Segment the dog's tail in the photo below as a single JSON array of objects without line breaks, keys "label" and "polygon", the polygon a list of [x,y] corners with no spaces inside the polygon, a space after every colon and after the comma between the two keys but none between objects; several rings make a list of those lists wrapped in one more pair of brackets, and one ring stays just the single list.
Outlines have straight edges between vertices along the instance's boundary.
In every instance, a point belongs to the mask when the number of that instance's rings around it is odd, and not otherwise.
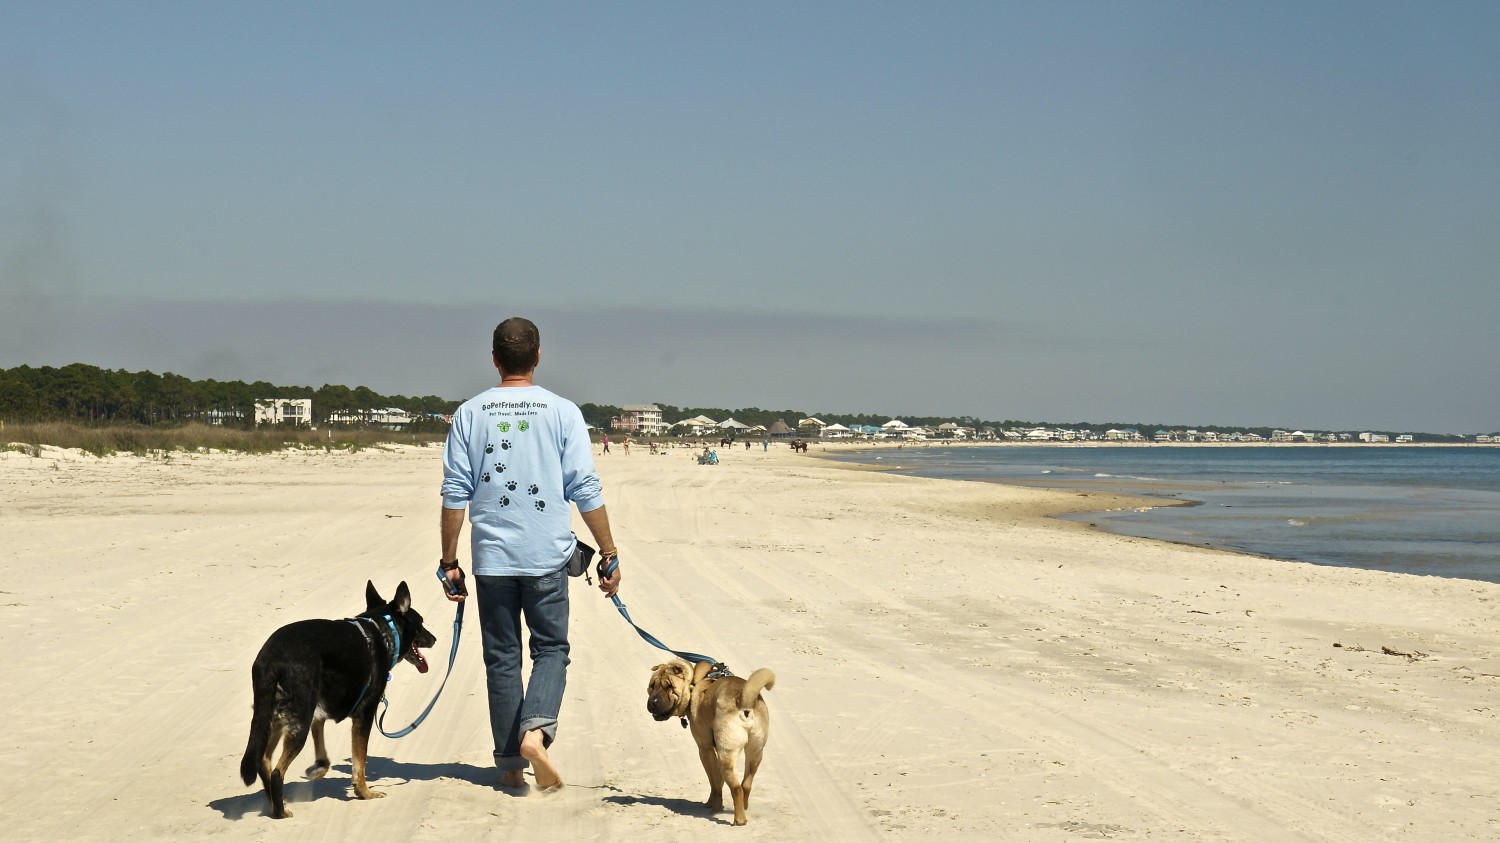
[{"label": "dog's tail", "polygon": [[255,782],[260,763],[266,752],[275,701],[275,680],[268,672],[262,673],[258,665],[252,668],[253,692],[252,720],[246,749],[240,765],[240,773],[244,784],[250,785]]},{"label": "dog's tail", "polygon": [[740,697],[740,706],[743,711],[753,708],[763,689],[769,690],[774,688],[775,680],[774,674],[770,669],[761,668],[754,671],[747,679],[742,689]]}]

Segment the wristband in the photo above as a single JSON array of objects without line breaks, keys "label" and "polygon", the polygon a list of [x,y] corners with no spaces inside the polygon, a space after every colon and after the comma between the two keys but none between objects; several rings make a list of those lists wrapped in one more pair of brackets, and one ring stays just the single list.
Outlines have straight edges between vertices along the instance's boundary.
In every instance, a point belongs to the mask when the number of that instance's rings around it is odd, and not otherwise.
[{"label": "wristband", "polygon": [[[467,596],[468,592],[464,582],[466,578],[463,571],[455,564],[452,568],[444,569],[441,564],[436,571],[436,576],[442,584],[445,592],[451,596]],[[460,576],[459,581],[455,583],[447,577],[447,571],[458,569]]]},{"label": "wristband", "polygon": [[438,565],[442,570],[447,571],[456,569],[460,566],[457,558],[451,563],[445,562],[440,558]]}]

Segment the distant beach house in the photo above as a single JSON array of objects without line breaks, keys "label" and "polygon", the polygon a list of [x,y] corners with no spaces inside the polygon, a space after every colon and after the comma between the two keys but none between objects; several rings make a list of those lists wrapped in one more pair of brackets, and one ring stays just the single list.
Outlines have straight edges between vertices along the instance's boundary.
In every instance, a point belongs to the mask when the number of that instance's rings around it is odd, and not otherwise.
[{"label": "distant beach house", "polygon": [[938,425],[935,431],[935,436],[942,439],[961,440],[968,440],[978,438],[980,434],[973,428],[960,425],[955,422],[947,422]]},{"label": "distant beach house", "polygon": [[622,413],[611,420],[611,427],[622,432],[633,432],[643,435],[658,435],[667,431],[667,425],[663,422],[660,408],[655,405],[630,405],[622,408]]},{"label": "distant beach house", "polygon": [[401,408],[388,407],[390,408],[376,408],[358,411],[342,411],[331,413],[326,420],[330,424],[350,425],[355,424],[368,424],[394,430],[400,430],[415,421],[415,416]]},{"label": "distant beach house", "polygon": [[914,438],[914,429],[902,421],[893,419],[881,425],[880,432],[877,436],[881,438],[899,438],[903,439]]},{"label": "distant beach house", "polygon": [[815,417],[798,420],[797,428],[799,435],[806,438],[822,438],[824,430],[829,424]]},{"label": "distant beach house", "polygon": [[718,423],[706,416],[695,416],[690,419],[683,419],[679,422],[673,422],[666,428],[670,431],[675,431],[678,437],[702,437],[702,435],[717,431]]},{"label": "distant beach house", "polygon": [[307,398],[299,399],[256,399],[254,403],[254,417],[256,425],[267,424],[312,425],[312,399]]},{"label": "distant beach house", "polygon": [[730,418],[718,424],[718,428],[732,437],[751,430],[751,426],[732,418]]},{"label": "distant beach house", "polygon": [[677,436],[698,436],[717,429],[717,422],[706,416],[700,415],[692,418],[680,420],[671,424],[668,429],[675,431]]}]

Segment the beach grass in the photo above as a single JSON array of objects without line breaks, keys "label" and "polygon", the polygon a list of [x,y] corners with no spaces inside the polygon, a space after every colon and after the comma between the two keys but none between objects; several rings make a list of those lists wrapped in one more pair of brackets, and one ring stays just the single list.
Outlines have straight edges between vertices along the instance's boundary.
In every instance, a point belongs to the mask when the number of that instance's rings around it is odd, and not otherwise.
[{"label": "beach grass", "polygon": [[20,451],[34,457],[40,456],[43,446],[80,450],[96,456],[131,454],[139,456],[166,455],[177,452],[225,451],[252,454],[297,449],[357,451],[387,444],[426,444],[443,442],[443,435],[435,433],[404,433],[381,429],[349,428],[314,430],[309,428],[268,426],[246,429],[197,424],[167,427],[149,427],[134,425],[85,425],[68,422],[44,422],[6,425],[0,432],[0,442],[4,450]]}]

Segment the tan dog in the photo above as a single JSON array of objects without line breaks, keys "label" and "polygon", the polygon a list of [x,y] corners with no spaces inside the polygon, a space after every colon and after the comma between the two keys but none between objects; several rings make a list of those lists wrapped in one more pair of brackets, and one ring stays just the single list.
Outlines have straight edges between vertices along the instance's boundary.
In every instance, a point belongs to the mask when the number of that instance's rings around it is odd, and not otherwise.
[{"label": "tan dog", "polygon": [[[746,825],[746,810],[753,783],[769,734],[769,711],[760,691],[774,688],[775,675],[767,668],[756,669],[747,680],[732,676],[710,677],[713,665],[705,661],[692,665],[683,660],[678,659],[654,667],[648,687],[648,710],[658,722],[679,716],[689,725],[711,788],[707,803],[711,810],[723,810],[722,787],[727,782],[730,787],[734,808],[734,825]],[[736,772],[736,760],[743,749],[746,759],[743,780]]]}]

